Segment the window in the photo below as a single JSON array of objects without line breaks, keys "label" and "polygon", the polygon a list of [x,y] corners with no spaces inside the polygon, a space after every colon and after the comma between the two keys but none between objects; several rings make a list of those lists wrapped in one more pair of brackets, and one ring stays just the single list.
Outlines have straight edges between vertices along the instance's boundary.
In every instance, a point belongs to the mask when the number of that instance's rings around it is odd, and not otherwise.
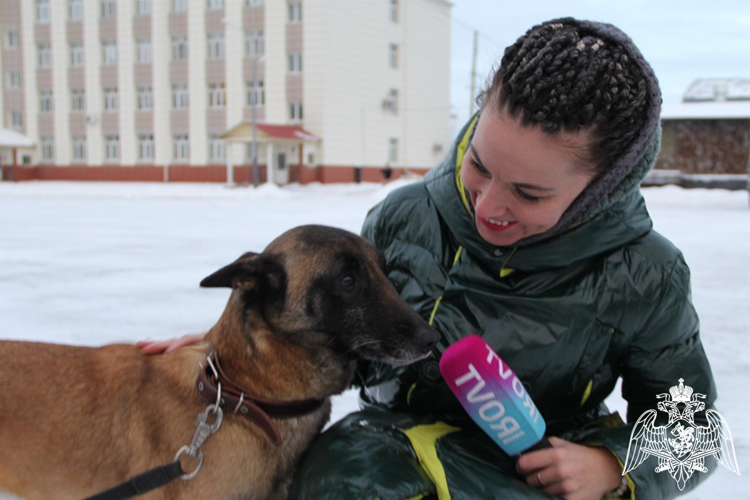
[{"label": "window", "polygon": [[209,135],[209,161],[213,163],[224,163],[226,156],[226,146],[223,140],[219,140],[217,135]]},{"label": "window", "polygon": [[75,89],[71,89],[71,111],[76,112],[84,112],[86,108],[85,107],[85,94],[84,89],[80,88]]},{"label": "window", "polygon": [[302,71],[302,53],[292,53],[288,55],[288,60],[289,72],[294,73],[298,73]]},{"label": "window", "polygon": [[141,16],[147,16],[151,15],[151,0],[136,0],[136,15]]},{"label": "window", "polygon": [[36,0],[36,21],[39,23],[49,23],[50,19],[49,0]]},{"label": "window", "polygon": [[101,17],[104,19],[111,19],[116,17],[116,0],[101,0]]},{"label": "window", "polygon": [[116,87],[108,87],[104,89],[104,111],[108,112],[112,112],[117,111],[118,107],[118,96]]},{"label": "window", "polygon": [[188,107],[188,89],[187,84],[174,84],[172,87],[172,105],[173,109],[183,109]]},{"label": "window", "polygon": [[136,62],[139,64],[150,64],[152,61],[152,51],[151,42],[150,38],[141,38],[136,41]]},{"label": "window", "polygon": [[302,6],[300,2],[293,2],[288,4],[288,19],[290,23],[298,23],[302,21]]},{"label": "window", "polygon": [[17,129],[21,129],[23,124],[22,123],[22,113],[18,111],[13,111],[9,113],[9,124],[11,128]]},{"label": "window", "polygon": [[396,44],[390,44],[389,51],[389,67],[398,69],[399,64],[399,46]]},{"label": "window", "polygon": [[106,135],[105,138],[105,159],[108,161],[115,161],[119,159],[119,135]]},{"label": "window", "polygon": [[50,113],[54,111],[53,106],[53,94],[51,89],[45,89],[39,91],[40,95],[40,106],[39,113]]},{"label": "window", "polygon": [[398,0],[390,0],[389,13],[389,17],[392,22],[397,23],[398,23],[399,13],[399,9]]},{"label": "window", "polygon": [[72,42],[70,45],[71,66],[76,67],[83,67],[85,64],[85,54],[84,47],[82,42]]},{"label": "window", "polygon": [[54,138],[51,136],[41,136],[41,156],[43,161],[50,162],[54,160]]},{"label": "window", "polygon": [[143,134],[138,136],[138,159],[142,161],[147,160],[154,160],[154,138],[153,134]]},{"label": "window", "polygon": [[290,120],[303,120],[303,106],[301,102],[295,102],[289,104],[290,116],[289,114]]},{"label": "window", "polygon": [[388,113],[396,115],[398,114],[398,89],[389,89],[387,97],[383,100],[382,105],[383,110]]},{"label": "window", "polygon": [[68,5],[68,10],[69,20],[74,21],[78,21],[82,20],[83,16],[83,9],[82,0],[69,0]]},{"label": "window", "polygon": [[73,151],[73,160],[78,161],[85,161],[87,153],[86,144],[86,136],[78,135],[72,137]]},{"label": "window", "polygon": [[263,0],[245,0],[245,6],[250,8],[254,8],[263,6]]},{"label": "window", "polygon": [[150,110],[153,109],[153,101],[152,86],[141,86],[137,88],[137,109],[140,111]]},{"label": "window", "polygon": [[208,54],[207,52],[208,59],[224,59],[224,35],[221,33],[209,33],[208,36]]},{"label": "window", "polygon": [[38,58],[39,68],[51,68],[51,51],[50,44],[39,44],[38,47]]},{"label": "window", "polygon": [[226,96],[225,83],[213,83],[208,85],[209,90],[208,101],[208,108],[224,108],[226,104]]},{"label": "window", "polygon": [[246,81],[246,105],[248,106],[265,105],[265,94],[263,80],[258,80],[252,81]]},{"label": "window", "polygon": [[210,10],[220,10],[224,8],[224,0],[207,0],[207,9]]},{"label": "window", "polygon": [[19,89],[21,84],[20,79],[20,72],[16,70],[11,70],[8,74],[8,85],[10,89]]},{"label": "window", "polygon": [[388,160],[389,164],[394,164],[398,162],[398,152],[399,142],[397,138],[390,138],[388,146]]},{"label": "window", "polygon": [[8,31],[6,41],[6,48],[9,50],[14,50],[18,48],[19,44],[19,39],[17,31]]},{"label": "window", "polygon": [[187,6],[188,0],[173,0],[172,3],[172,11],[175,13],[183,13],[187,11]]},{"label": "window", "polygon": [[259,56],[264,54],[264,34],[262,29],[258,29],[254,30],[249,30],[245,32],[245,55],[249,57],[254,56]]},{"label": "window", "polygon": [[107,40],[102,42],[103,46],[103,65],[107,66],[110,65],[117,65],[117,48],[115,40]]},{"label": "window", "polygon": [[185,161],[189,159],[189,142],[187,134],[179,134],[173,136],[173,156],[174,160],[185,160]]},{"label": "window", "polygon": [[186,35],[177,35],[172,37],[172,60],[176,61],[179,60],[183,60],[187,59],[188,51],[188,44]]}]

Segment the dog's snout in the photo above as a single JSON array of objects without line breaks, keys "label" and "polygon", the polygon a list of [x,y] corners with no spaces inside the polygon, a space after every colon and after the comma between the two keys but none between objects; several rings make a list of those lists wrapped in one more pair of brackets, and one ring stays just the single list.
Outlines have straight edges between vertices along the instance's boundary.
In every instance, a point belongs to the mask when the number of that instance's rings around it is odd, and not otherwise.
[{"label": "dog's snout", "polygon": [[431,351],[436,346],[440,339],[440,334],[435,330],[428,326],[419,329],[417,333],[417,345],[426,351]]}]

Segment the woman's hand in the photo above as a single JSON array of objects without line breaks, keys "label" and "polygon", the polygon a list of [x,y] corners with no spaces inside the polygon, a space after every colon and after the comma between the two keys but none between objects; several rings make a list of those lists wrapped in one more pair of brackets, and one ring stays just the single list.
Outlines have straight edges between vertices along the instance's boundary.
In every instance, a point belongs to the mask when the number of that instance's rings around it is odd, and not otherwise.
[{"label": "woman's hand", "polygon": [[150,341],[146,340],[137,342],[136,346],[140,348],[141,352],[145,354],[156,354],[167,353],[188,345],[200,342],[204,339],[206,333],[201,333],[197,334],[188,334],[178,338],[169,339],[161,341]]},{"label": "woman's hand", "polygon": [[549,494],[560,496],[566,500],[600,500],[603,495],[618,488],[622,480],[622,468],[616,458],[609,450],[575,444],[552,436],[549,440],[554,447],[522,455],[517,462],[517,471],[525,477],[528,484]]}]

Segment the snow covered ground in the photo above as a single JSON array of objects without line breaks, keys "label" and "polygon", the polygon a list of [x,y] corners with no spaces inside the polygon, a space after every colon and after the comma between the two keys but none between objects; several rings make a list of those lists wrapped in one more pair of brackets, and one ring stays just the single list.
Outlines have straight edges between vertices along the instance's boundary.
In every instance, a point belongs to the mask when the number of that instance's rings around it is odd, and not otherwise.
[{"label": "snow covered ground", "polygon": [[[209,184],[46,183],[0,183],[0,337],[88,345],[171,337],[207,330],[220,315],[228,296],[228,290],[198,288],[199,280],[248,251],[261,251],[268,242],[290,227],[311,223],[327,224],[358,232],[367,210],[405,180],[383,186],[379,184],[290,186],[286,187],[234,188]],[[693,273],[693,298],[702,320],[703,340],[712,363],[720,393],[719,410],[730,424],[741,472],[750,472],[750,428],[745,426],[750,408],[746,394],[750,381],[750,346],[746,343],[750,328],[750,212],[747,193],[716,190],[683,190],[672,186],[644,190],[656,228],[682,249]],[[721,467],[698,491],[685,495],[688,499],[748,498],[748,481]],[[334,420],[356,409],[356,394],[349,392],[335,399]],[[608,402],[623,413],[624,403],[614,394]],[[685,378],[689,386],[690,366],[685,366]]]}]

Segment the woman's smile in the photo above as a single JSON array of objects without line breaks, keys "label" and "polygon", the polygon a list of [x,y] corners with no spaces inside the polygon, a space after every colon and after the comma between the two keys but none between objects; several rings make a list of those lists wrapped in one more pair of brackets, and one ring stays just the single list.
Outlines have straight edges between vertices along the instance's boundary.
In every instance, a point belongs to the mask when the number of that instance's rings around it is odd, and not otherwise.
[{"label": "woman's smile", "polygon": [[488,219],[480,218],[481,222],[487,226],[490,230],[497,231],[504,231],[512,227],[517,224],[517,221],[497,221],[493,219]]}]

